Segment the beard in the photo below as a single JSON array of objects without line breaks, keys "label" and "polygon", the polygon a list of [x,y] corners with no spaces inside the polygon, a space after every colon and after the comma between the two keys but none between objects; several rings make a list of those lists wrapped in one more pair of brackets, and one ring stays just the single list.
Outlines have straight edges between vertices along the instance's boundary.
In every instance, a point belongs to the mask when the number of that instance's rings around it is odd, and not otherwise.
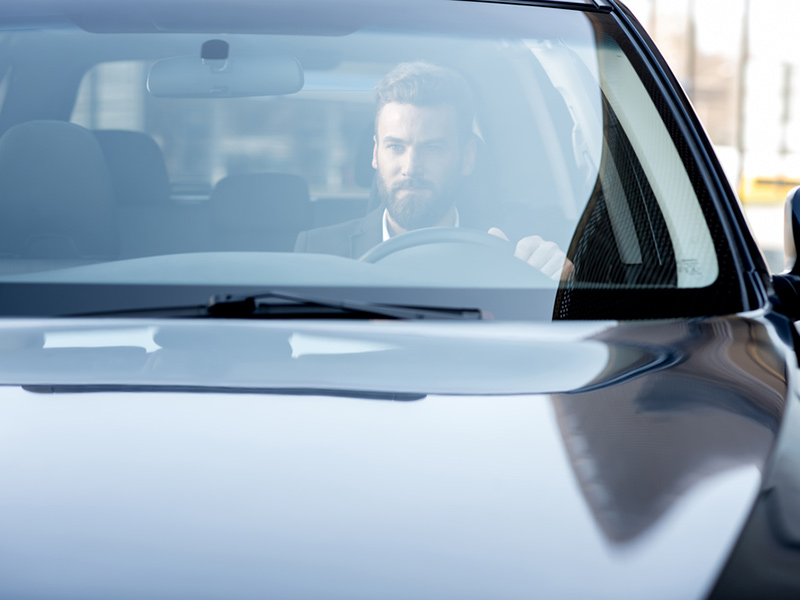
[{"label": "beard", "polygon": [[[453,206],[456,200],[460,177],[456,175],[452,176],[439,187],[427,180],[419,178],[413,178],[405,179],[389,187],[379,171],[376,173],[378,194],[383,204],[394,221],[398,226],[407,231],[438,225]],[[415,191],[421,189],[421,194]]]}]

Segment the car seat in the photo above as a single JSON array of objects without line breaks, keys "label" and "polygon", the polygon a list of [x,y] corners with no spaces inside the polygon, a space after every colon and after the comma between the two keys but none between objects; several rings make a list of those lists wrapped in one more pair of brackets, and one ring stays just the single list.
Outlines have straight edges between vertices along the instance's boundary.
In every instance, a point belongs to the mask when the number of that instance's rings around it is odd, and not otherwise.
[{"label": "car seat", "polygon": [[248,251],[292,251],[298,233],[311,227],[311,206],[308,187],[303,177],[280,173],[251,173],[229,176],[219,181],[212,191],[210,199],[211,218],[214,225],[211,242],[213,250]]},{"label": "car seat", "polygon": [[132,257],[208,250],[209,222],[207,202],[183,204],[172,200],[171,185],[163,153],[153,138],[143,132],[127,130],[95,130],[94,134],[101,146],[109,167],[115,192],[119,221],[121,256]]},{"label": "car seat", "polygon": [[98,142],[91,132],[77,125],[66,122],[41,120],[25,122],[11,127],[0,138],[0,253],[7,256],[27,258],[88,259],[118,257],[119,249],[116,211],[110,173]]}]

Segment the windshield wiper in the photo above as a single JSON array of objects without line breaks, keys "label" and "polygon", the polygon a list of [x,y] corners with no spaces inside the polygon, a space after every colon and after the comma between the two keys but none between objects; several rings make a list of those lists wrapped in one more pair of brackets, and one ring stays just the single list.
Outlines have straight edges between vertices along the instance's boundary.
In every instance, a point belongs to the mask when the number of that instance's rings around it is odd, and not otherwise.
[{"label": "windshield wiper", "polygon": [[222,295],[212,296],[206,305],[154,307],[74,314],[68,316],[94,317],[105,316],[137,316],[232,319],[301,319],[313,318],[414,320],[429,319],[481,320],[487,317],[481,309],[372,303],[350,300],[337,300],[307,297],[281,292],[266,292],[262,294],[246,296]]},{"label": "windshield wiper", "polygon": [[207,309],[209,315],[218,318],[311,318],[394,319],[410,320],[419,319],[472,319],[479,320],[485,317],[480,309],[382,304],[349,300],[334,300],[299,296],[282,292],[268,292],[264,294],[242,297],[237,297],[229,295],[215,296],[210,299]]}]

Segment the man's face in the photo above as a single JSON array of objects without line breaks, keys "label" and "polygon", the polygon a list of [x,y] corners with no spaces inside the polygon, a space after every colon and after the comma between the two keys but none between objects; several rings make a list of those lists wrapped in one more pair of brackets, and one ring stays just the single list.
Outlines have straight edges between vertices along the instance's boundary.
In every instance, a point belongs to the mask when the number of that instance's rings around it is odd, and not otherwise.
[{"label": "man's face", "polygon": [[471,173],[475,158],[475,143],[471,139],[465,143],[460,141],[455,108],[448,105],[424,107],[409,104],[389,103],[384,106],[378,115],[372,165],[377,171],[378,192],[393,221],[405,231],[437,225],[446,215],[456,200],[456,191],[463,176]]}]

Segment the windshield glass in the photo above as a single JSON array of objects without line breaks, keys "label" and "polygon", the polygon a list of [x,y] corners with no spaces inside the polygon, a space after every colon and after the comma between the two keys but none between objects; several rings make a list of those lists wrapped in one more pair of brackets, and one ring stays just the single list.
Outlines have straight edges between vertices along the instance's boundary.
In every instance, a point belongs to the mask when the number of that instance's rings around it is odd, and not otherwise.
[{"label": "windshield glass", "polygon": [[[114,286],[148,287],[154,295],[138,304],[160,305],[159,287],[312,291],[330,297],[427,305],[472,306],[494,298],[494,309],[515,297],[517,318],[624,318],[632,314],[617,298],[633,305],[661,291],[673,300],[660,316],[687,316],[732,283],[722,275],[728,252],[709,220],[715,218],[688,150],[674,139],[675,124],[612,18],[597,12],[470,2],[354,3],[290,7],[287,3],[141,3],[49,14],[21,14],[2,21],[0,74],[0,285],[20,303],[9,290],[89,284],[95,299]],[[82,312],[74,302],[62,311],[54,300],[44,313]],[[120,309],[118,294],[109,309]]]}]

